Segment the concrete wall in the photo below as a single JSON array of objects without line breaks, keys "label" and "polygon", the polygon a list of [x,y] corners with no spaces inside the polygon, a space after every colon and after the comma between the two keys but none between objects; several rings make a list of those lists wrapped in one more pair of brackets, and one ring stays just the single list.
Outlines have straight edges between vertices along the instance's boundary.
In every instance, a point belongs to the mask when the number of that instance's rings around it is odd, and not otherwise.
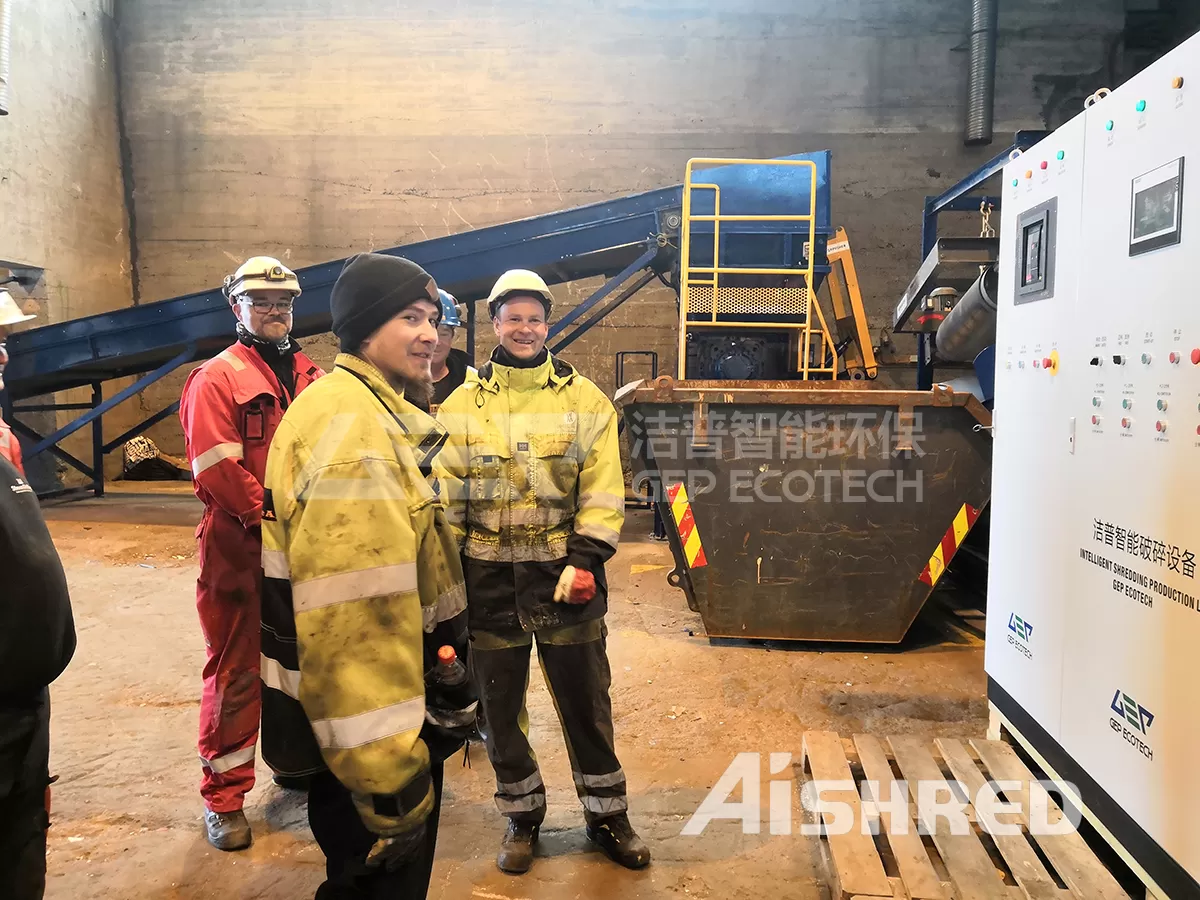
[{"label": "concrete wall", "polygon": [[[112,51],[115,35],[109,0],[13,0],[9,115],[0,121],[0,259],[45,268],[44,280],[27,296],[14,288],[13,295],[39,318],[24,327],[33,327],[130,305],[130,248],[119,151],[116,76]],[[77,455],[86,455],[86,433],[67,447]],[[118,413],[109,424],[111,434],[119,433],[124,418]],[[89,399],[90,391],[62,397],[76,402]],[[43,417],[35,424],[46,429],[54,424]]]},{"label": "concrete wall", "polygon": [[[878,329],[918,262],[920,203],[1003,147],[1013,130],[1065,121],[1093,89],[1111,81],[1106,70],[1123,20],[1123,0],[1007,0],[1002,4],[995,147],[969,151],[961,146],[969,0],[850,0],[836,4],[806,0],[566,0],[559,2],[468,0],[205,0],[141,0],[128,4],[122,15],[123,98],[131,144],[141,296],[150,301],[214,285],[246,255],[268,251],[298,266],[675,183],[691,156],[766,156],[827,148],[833,150],[834,219],[850,233],[869,310]],[[608,389],[616,349],[657,349],[668,372],[674,368],[675,307],[669,293],[646,292],[570,349],[569,357]],[[149,412],[182,383],[179,377],[144,402]],[[579,298],[591,284],[562,290],[566,304]],[[167,424],[153,434],[176,451]]]}]

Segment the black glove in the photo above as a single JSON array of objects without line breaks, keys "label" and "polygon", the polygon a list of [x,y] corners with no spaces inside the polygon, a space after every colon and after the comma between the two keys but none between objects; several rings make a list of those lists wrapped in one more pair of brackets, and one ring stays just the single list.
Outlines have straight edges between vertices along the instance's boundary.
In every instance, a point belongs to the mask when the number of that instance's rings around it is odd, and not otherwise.
[{"label": "black glove", "polygon": [[383,868],[390,872],[394,872],[418,858],[425,844],[426,834],[426,824],[423,820],[415,828],[390,837],[379,837],[367,855],[366,864],[369,867]]}]

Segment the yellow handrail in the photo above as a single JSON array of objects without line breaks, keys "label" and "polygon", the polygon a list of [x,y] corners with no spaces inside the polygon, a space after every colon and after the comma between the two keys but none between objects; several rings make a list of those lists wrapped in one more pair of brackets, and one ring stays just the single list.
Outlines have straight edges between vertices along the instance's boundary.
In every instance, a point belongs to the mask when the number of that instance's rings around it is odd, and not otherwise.
[{"label": "yellow handrail", "polygon": [[[677,371],[678,377],[684,378],[686,370],[687,335],[689,328],[716,326],[753,329],[797,330],[797,369],[805,380],[816,374],[830,374],[835,378],[839,368],[838,354],[816,297],[814,285],[814,261],[816,237],[817,167],[812,160],[777,160],[698,158],[687,161],[683,195],[680,278],[680,320]],[[696,168],[718,166],[746,165],[801,166],[810,169],[809,209],[807,214],[722,214],[720,208],[720,188],[717,184],[693,181]],[[724,267],[720,259],[720,226],[721,222],[794,222],[808,224],[807,260],[804,268],[742,267]],[[718,320],[720,309],[720,279],[721,275],[754,275],[801,276],[804,280],[803,322],[770,323]],[[691,232],[693,222],[713,222],[713,261],[711,266],[690,266]],[[712,291],[712,298],[708,321],[689,321],[689,315],[692,305],[691,288],[694,283]],[[714,191],[712,215],[692,213],[692,193],[695,189]],[[820,364],[810,365],[814,334],[820,343]],[[820,329],[813,329],[811,311],[815,306]],[[832,349],[832,365],[824,365],[826,348]],[[711,276],[711,280],[696,278],[692,276]]]}]

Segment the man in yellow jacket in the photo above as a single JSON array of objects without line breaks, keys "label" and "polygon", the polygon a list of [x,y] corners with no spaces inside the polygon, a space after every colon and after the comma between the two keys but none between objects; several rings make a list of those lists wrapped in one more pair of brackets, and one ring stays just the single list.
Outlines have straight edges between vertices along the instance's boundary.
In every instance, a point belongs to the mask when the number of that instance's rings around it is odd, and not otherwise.
[{"label": "man in yellow jacket", "polygon": [[615,553],[624,516],[624,484],[614,406],[594,384],[545,349],[552,297],[544,281],[533,272],[513,269],[497,280],[488,302],[499,344],[491,359],[443,402],[438,414],[450,437],[433,465],[449,520],[463,549],[474,669],[480,693],[487,749],[497,777],[497,807],[510,821],[496,862],[503,871],[520,874],[530,868],[540,825],[546,815],[546,792],[528,736],[525,703],[531,645],[536,637],[541,665],[561,719],[578,794],[583,804],[588,836],[620,864],[637,869],[649,864],[649,850],[630,825],[627,814],[626,779],[615,753],[605,626],[607,587],[603,564]]},{"label": "man in yellow jacket", "polygon": [[475,716],[471,686],[446,686],[438,651],[449,645],[466,661],[465,597],[458,549],[428,478],[431,461],[446,439],[436,421],[403,399],[405,390],[430,385],[429,369],[441,308],[434,280],[412,261],[365,253],[348,261],[331,293],[333,329],[342,347],[333,371],[296,398],[281,421],[270,449],[264,485],[262,644],[261,676],[263,683],[262,755],[275,771],[292,776],[311,775],[308,821],[326,857],[327,878],[316,898],[425,897],[436,838],[443,760],[458,747]]}]

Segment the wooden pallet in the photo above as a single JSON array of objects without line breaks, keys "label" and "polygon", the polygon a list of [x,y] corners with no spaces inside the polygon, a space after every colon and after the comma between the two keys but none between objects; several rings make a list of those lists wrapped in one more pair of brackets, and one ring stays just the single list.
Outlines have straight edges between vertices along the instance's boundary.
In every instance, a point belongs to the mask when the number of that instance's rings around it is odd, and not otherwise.
[{"label": "wooden pallet", "polygon": [[[854,781],[855,790],[825,791],[820,796],[826,807],[814,812],[801,803],[810,826],[820,814],[824,826],[832,826],[838,812],[827,808],[831,801],[846,804],[854,813],[853,827],[848,830],[822,828],[821,841],[833,900],[1025,900],[1129,900],[1129,896],[1075,830],[1062,835],[1032,835],[1026,814],[1005,813],[995,817],[998,821],[1021,825],[1020,834],[988,834],[971,805],[965,809],[970,831],[953,835],[947,818],[924,815],[917,804],[917,782],[933,782],[943,793],[964,786],[972,799],[987,781],[1020,782],[1020,790],[1000,792],[1000,799],[1028,811],[1030,790],[1040,791],[1037,780],[1008,744],[997,741],[928,740],[911,736],[880,738],[856,734],[850,742],[829,731],[804,734],[799,783],[802,791],[806,781]],[[905,821],[885,801],[899,795],[901,780],[907,793],[908,811]],[[866,782],[878,782],[885,807],[877,810]],[[1060,820],[1063,812],[1048,798],[1051,822]],[[863,816],[876,833],[863,833]]]}]

